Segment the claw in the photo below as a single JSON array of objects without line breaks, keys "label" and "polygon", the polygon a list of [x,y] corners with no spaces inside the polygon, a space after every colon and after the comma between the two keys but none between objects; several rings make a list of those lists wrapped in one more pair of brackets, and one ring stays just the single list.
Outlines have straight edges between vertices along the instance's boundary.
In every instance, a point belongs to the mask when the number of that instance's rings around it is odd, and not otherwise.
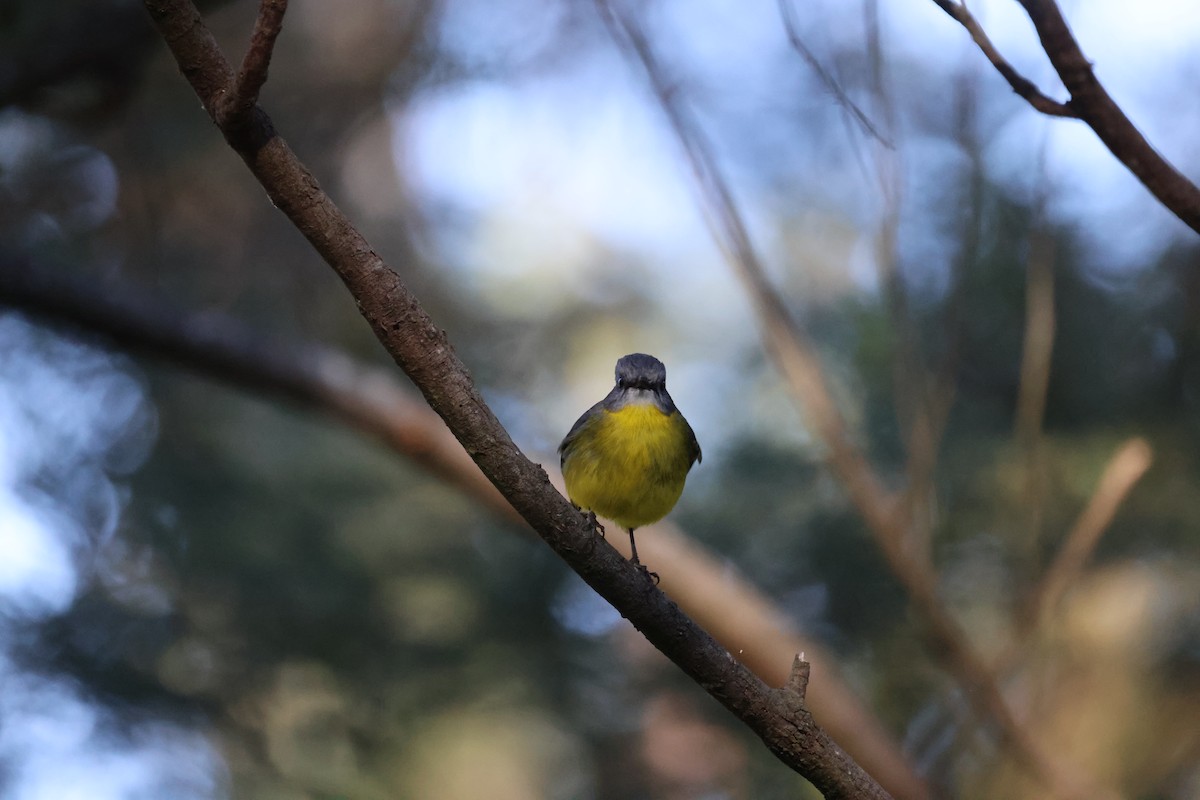
[{"label": "claw", "polygon": [[600,536],[601,538],[605,538],[605,528],[598,520],[597,516],[593,511],[589,510],[585,512],[579,506],[572,502],[572,506],[578,511],[584,513],[585,517],[593,528]]}]

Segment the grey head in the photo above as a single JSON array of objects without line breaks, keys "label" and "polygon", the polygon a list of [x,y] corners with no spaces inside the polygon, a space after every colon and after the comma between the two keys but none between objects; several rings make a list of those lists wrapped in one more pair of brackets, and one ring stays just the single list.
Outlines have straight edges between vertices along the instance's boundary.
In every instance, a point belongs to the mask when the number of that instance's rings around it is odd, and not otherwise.
[{"label": "grey head", "polygon": [[652,402],[666,413],[672,413],[676,408],[665,387],[666,371],[664,364],[655,357],[640,352],[624,356],[618,360],[615,370],[616,385],[602,403],[608,410],[616,410],[630,404]]},{"label": "grey head", "polygon": [[633,353],[620,358],[616,364],[615,373],[616,384],[617,388],[633,388],[651,390],[665,390],[665,384],[666,374],[665,365],[655,357],[640,353]]}]

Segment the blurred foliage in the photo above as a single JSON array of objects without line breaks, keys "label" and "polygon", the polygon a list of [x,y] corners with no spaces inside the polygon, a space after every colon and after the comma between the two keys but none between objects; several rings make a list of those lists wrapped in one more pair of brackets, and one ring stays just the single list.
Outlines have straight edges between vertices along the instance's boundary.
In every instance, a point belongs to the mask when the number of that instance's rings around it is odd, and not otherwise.
[{"label": "blurred foliage", "polygon": [[[0,547],[1,679],[0,795],[23,798],[90,784],[96,797],[401,798],[782,798],[812,793],[661,658],[534,540],[495,521],[427,474],[333,423],[151,361],[134,361],[76,333],[16,313],[0,316]],[[713,136],[795,312],[817,339],[847,416],[892,485],[903,485],[908,422],[896,395],[919,371],[903,363],[906,340],[927,370],[948,374],[955,392],[932,482],[933,549],[943,595],[983,653],[996,659],[1020,637],[1013,616],[1054,555],[1116,447],[1131,435],[1150,440],[1155,465],[1126,501],[1061,613],[1028,639],[1012,692],[1045,742],[1135,797],[1193,798],[1200,786],[1200,536],[1200,416],[1200,249],[1189,234],[1145,244],[1148,223],[1133,222],[1119,270],[1097,254],[1098,233],[1003,176],[1038,171],[1035,149],[1015,155],[983,137],[1028,114],[997,79],[959,87],[973,102],[937,104],[913,88],[946,77],[904,52],[889,63],[907,174],[893,284],[876,276],[870,251],[881,211],[859,139],[793,53],[775,43],[754,63],[719,36],[722,10],[657,3],[646,18]],[[800,628],[830,643],[855,685],[947,797],[1031,797],[1034,787],[970,721],[953,682],[938,669],[898,587],[762,355],[746,304],[674,189],[589,198],[595,205],[660,203],[661,229],[683,233],[671,246],[588,227],[555,192],[555,161],[522,181],[526,195],[465,201],[432,187],[411,145],[437,104],[486,87],[528,100],[531,130],[545,109],[531,87],[565,85],[573,123],[591,130],[587,76],[629,82],[587,3],[372,0],[354,5],[292,2],[263,100],[282,134],[444,327],[517,440],[546,463],[571,419],[605,390],[617,355],[652,350],[671,366],[673,395],[694,423],[706,453],[674,518],[764,590]],[[149,286],[179,306],[236,316],[272,335],[324,341],[369,362],[388,363],[339,282],[277,212],[210,126],[132,0],[12,3],[0,16],[0,257],[109,284]],[[1057,328],[1043,433],[1030,448],[1014,437],[1031,240],[1052,241]],[[822,49],[856,96],[871,83],[861,40],[839,28]],[[232,57],[249,35],[256,3],[206,4],[213,29]],[[494,149],[496,173],[513,170],[487,114],[478,129],[450,131]],[[648,178],[686,172],[670,149],[638,151]],[[780,32],[768,14],[725,27],[729,41]],[[644,125],[636,112],[613,112],[618,131]],[[908,332],[895,324],[896,292],[906,301]]]}]

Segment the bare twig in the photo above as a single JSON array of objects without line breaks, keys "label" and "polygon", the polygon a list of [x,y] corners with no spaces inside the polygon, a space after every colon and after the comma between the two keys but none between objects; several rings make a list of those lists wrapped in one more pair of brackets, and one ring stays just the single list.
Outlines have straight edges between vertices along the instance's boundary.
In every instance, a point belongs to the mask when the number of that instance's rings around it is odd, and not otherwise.
[{"label": "bare twig", "polygon": [[[551,548],[684,672],[752,729],[776,756],[804,776],[829,798],[885,798],[888,794],[819,728],[806,708],[786,701],[733,657],[650,582],[646,576],[594,532],[591,523],[552,487],[544,470],[523,456],[483,399],[446,336],[396,274],[375,253],[282,140],[271,131],[265,113],[256,108],[257,132],[242,138],[223,132],[272,199],[342,279],[381,343],[418,388],[487,477]],[[190,0],[144,0],[147,10],[208,113],[216,121],[215,106],[232,87],[232,71]]]},{"label": "bare twig", "polygon": [[[982,150],[975,132],[974,88],[964,80],[958,84],[956,92],[956,141],[970,161],[969,188],[960,239],[962,243],[957,254],[948,260],[950,289],[944,306],[941,341],[944,349],[933,368],[928,392],[928,437],[914,436],[906,471],[909,493],[915,497],[930,496],[937,456],[956,394],[956,375],[959,365],[964,331],[967,273],[978,260],[982,237],[983,198],[985,183]],[[924,532],[927,537],[932,531],[927,523]],[[928,552],[930,543],[926,542],[923,550]]]},{"label": "bare twig", "polygon": [[1041,434],[1049,384],[1056,325],[1054,290],[1054,240],[1048,233],[1034,232],[1030,241],[1026,272],[1026,300],[1025,325],[1015,421],[1015,435],[1025,457],[1026,493],[1025,508],[1027,523],[1023,541],[1035,547],[1040,537],[1045,503],[1046,470],[1044,460]]},{"label": "bare twig", "polygon": [[[910,557],[928,563],[932,526],[932,472],[935,467],[941,427],[930,375],[920,352],[907,289],[898,258],[898,238],[904,191],[903,171],[897,151],[877,149],[874,158],[882,205],[876,244],[876,262],[885,305],[895,342],[891,359],[896,419],[908,453],[907,487],[901,498],[902,520],[896,527],[904,532],[900,545]],[[878,0],[868,0],[864,6],[868,64],[873,101],[890,133],[895,130],[895,107],[886,81]]]},{"label": "bare twig", "polygon": [[895,147],[888,137],[879,131],[869,117],[846,93],[837,80],[821,63],[800,35],[796,13],[792,5],[792,0],[779,0],[778,5],[788,39],[794,49],[799,53],[818,79],[867,134],[889,150]]},{"label": "bare twig", "polygon": [[1149,444],[1139,436],[1123,442],[1106,465],[1087,504],[1065,537],[1057,555],[1040,580],[1029,592],[1017,615],[1017,635],[992,663],[997,674],[1010,676],[1018,670],[1025,654],[1029,651],[1033,634],[1048,623],[1065,595],[1081,574],[1084,565],[1132,489],[1152,464],[1153,454]]},{"label": "bare twig", "polygon": [[1022,76],[1000,55],[979,24],[963,3],[952,0],[933,0],[936,4],[965,28],[979,48],[1015,91],[1037,110],[1048,115],[1081,119],[1095,132],[1107,147],[1167,209],[1196,232],[1200,233],[1200,189],[1156,151],[1099,82],[1054,0],[1018,0],[1027,12],[1037,31],[1043,48],[1070,95],[1069,102],[1060,103],[1047,97],[1030,81]]},{"label": "bare twig", "polygon": [[1031,81],[1019,73],[998,51],[978,21],[971,13],[964,3],[953,0],[934,0],[935,3],[967,30],[971,38],[1017,95],[1023,98],[1037,111],[1052,116],[1078,118],[1078,114],[1071,104],[1058,102],[1047,96]]},{"label": "bare twig", "polygon": [[1200,233],[1200,188],[1180,173],[1150,144],[1098,81],[1089,62],[1082,52],[1054,0],[1018,0],[1026,10],[1038,33],[1042,46],[1071,96],[1070,106],[1096,133],[1108,148],[1143,184],[1159,201],[1196,232]]},{"label": "bare twig", "polygon": [[[905,489],[902,497],[905,535],[904,545],[909,557],[929,563],[935,510],[933,477],[941,442],[953,395],[952,372],[946,369],[935,372],[928,367],[919,349],[919,337],[912,316],[906,287],[898,265],[897,241],[904,188],[902,165],[894,152],[876,152],[876,161],[883,206],[878,238],[877,256],[891,324],[897,343],[892,362],[897,420],[906,444]],[[868,68],[875,103],[889,133],[896,128],[895,105],[886,78],[878,0],[867,0],[864,6]]]},{"label": "bare twig", "polygon": [[802,701],[805,697],[811,674],[811,666],[802,652],[795,656],[790,674],[785,685],[786,689],[796,694]]},{"label": "bare twig", "polygon": [[287,7],[287,0],[262,0],[249,45],[232,89],[217,108],[218,124],[222,127],[239,127],[247,123],[247,119],[258,101],[259,94],[268,77],[269,66],[276,40],[282,29],[283,20]]},{"label": "bare twig", "polygon": [[1139,436],[1123,443],[1107,464],[1088,503],[1068,533],[1057,555],[1039,583],[1031,593],[1027,613],[1031,628],[1044,621],[1057,607],[1061,599],[1078,577],[1105,530],[1110,526],[1120,506],[1131,490],[1150,467],[1153,461],[1153,453],[1148,443]]},{"label": "bare twig", "polygon": [[764,344],[808,420],[827,449],[829,461],[924,622],[935,652],[943,659],[949,672],[960,682],[976,713],[996,724],[1003,742],[1022,763],[1035,772],[1057,795],[1073,798],[1113,798],[1110,790],[1095,788],[1040,747],[1010,709],[990,671],[936,595],[936,579],[927,563],[908,557],[904,547],[906,531],[894,497],[887,491],[851,437],[830,393],[815,348],[796,324],[767,278],[738,210],[704,136],[688,116],[676,92],[672,92],[642,31],[632,20],[613,9],[607,0],[596,0],[601,14],[618,44],[629,50],[642,64],[658,102],[679,141],[695,175],[716,236],[751,297],[760,320]]},{"label": "bare twig", "polygon": [[887,529],[892,502],[852,441],[825,381],[814,346],[795,325],[782,300],[770,285],[727,184],[716,168],[710,145],[667,83],[641,30],[626,18],[617,14],[605,0],[597,0],[597,5],[616,41],[635,55],[645,69],[659,103],[680,143],[704,198],[703,208],[716,232],[714,237],[725,251],[732,267],[746,286],[764,329],[764,344],[793,391],[802,401],[809,422],[818,432],[829,451],[828,460],[848,488],[857,506],[876,516],[879,530]]}]

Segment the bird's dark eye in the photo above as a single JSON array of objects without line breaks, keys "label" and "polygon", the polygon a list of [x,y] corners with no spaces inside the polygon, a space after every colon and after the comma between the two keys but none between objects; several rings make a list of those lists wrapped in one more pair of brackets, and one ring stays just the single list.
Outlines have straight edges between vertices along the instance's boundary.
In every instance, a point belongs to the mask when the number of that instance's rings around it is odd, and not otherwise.
[{"label": "bird's dark eye", "polygon": [[623,388],[625,385],[625,379],[622,377],[618,377],[616,383],[619,388]]}]

